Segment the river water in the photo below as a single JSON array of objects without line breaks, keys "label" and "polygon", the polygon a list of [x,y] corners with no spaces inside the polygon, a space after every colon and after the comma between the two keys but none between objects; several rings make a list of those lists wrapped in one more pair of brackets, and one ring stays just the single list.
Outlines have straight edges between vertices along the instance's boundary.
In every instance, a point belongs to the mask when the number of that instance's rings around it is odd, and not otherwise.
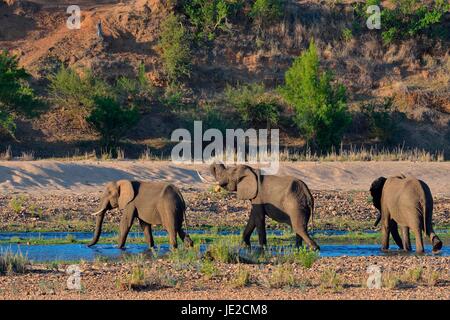
[{"label": "river water", "polygon": [[[26,245],[26,239],[41,239],[45,240],[54,239],[63,239],[69,236],[73,239],[80,240],[87,240],[92,238],[92,233],[86,232],[44,232],[40,233],[28,232],[14,232],[12,233],[0,233],[0,240],[5,242],[0,245],[0,252],[10,251],[14,253],[21,253],[26,256],[31,260],[36,262],[53,261],[78,261],[82,259],[87,261],[91,261],[99,257],[115,259],[128,254],[148,253],[148,247],[144,244],[127,244],[125,250],[119,250],[115,244],[99,244],[90,248],[83,244],[76,243],[66,244]],[[318,244],[321,246],[320,257],[327,257],[352,256],[379,256],[397,254],[414,254],[414,252],[409,253],[405,253],[398,250],[395,244],[391,245],[392,250],[387,253],[381,252],[379,244],[363,244],[345,243],[333,244],[328,242],[323,244]],[[283,254],[283,252],[292,250],[291,246],[271,246],[267,249],[274,254]],[[170,249],[169,244],[160,244],[154,252],[159,255],[166,254]],[[446,244],[438,255],[442,256],[450,256],[450,247]],[[345,234],[345,231],[325,230],[315,232],[317,233],[330,234]],[[197,230],[191,230],[190,234],[206,234],[211,231]],[[240,231],[223,231],[218,233],[223,235],[234,234],[240,234]],[[103,233],[101,238],[110,237],[116,237],[117,233]],[[168,234],[164,231],[156,231],[153,236],[165,236]],[[142,233],[136,232],[129,235],[131,238],[143,237]],[[284,231],[272,230],[268,234],[282,235]],[[425,245],[426,254],[431,254],[431,245]],[[202,252],[206,250],[208,244],[203,244],[200,249]],[[245,256],[247,249],[240,249],[240,253]],[[23,244],[17,244],[17,239],[23,240]],[[9,239],[13,242],[8,243]]]}]

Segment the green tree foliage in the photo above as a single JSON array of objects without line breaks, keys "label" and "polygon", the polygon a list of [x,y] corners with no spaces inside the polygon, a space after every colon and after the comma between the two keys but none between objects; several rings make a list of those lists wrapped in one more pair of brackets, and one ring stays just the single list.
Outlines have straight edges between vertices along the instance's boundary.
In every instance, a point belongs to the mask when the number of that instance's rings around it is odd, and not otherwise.
[{"label": "green tree foliage", "polygon": [[16,127],[14,119],[16,115],[20,114],[26,116],[30,116],[34,115],[37,108],[43,104],[36,98],[36,97],[33,91],[29,86],[27,81],[31,77],[24,68],[19,67],[18,62],[18,58],[10,55],[7,51],[3,51],[0,55],[0,127],[13,136]]},{"label": "green tree foliage", "polygon": [[403,115],[394,111],[392,98],[387,98],[381,103],[372,103],[366,104],[361,107],[361,111],[365,118],[369,136],[372,139],[376,139],[385,144],[395,144],[395,138],[400,135],[400,129],[398,126],[399,121]]},{"label": "green tree foliage", "polygon": [[294,108],[295,112],[294,121],[298,127],[306,136],[309,141],[316,143],[319,148],[324,149],[328,149],[333,146],[337,146],[341,141],[344,132],[351,122],[351,119],[346,102],[346,91],[344,85],[337,85],[333,84],[333,78],[331,72],[327,70],[322,73],[319,69],[319,59],[315,45],[312,40],[308,49],[295,59],[291,67],[285,74],[285,85],[279,89],[281,94]]},{"label": "green tree foliage", "polygon": [[187,30],[183,25],[178,16],[171,13],[162,24],[160,46],[162,53],[163,66],[168,79],[172,82],[178,81],[181,77],[190,75],[190,61],[191,57],[190,44]]},{"label": "green tree foliage", "polygon": [[146,101],[151,100],[155,94],[155,89],[151,83],[148,79],[145,73],[145,66],[142,62],[138,67],[137,78],[130,78],[123,76],[119,77],[116,82],[114,89],[120,100],[124,102],[131,101],[138,103],[142,103]]},{"label": "green tree foliage", "polygon": [[[432,38],[449,38],[449,33],[443,23],[445,14],[450,10],[450,4],[445,0],[437,0],[427,4],[419,0],[395,0],[393,8],[383,8],[381,12],[381,25],[383,42],[386,44],[396,41],[416,37],[422,35],[426,35]],[[370,5],[380,5],[380,0],[371,0],[364,3],[359,3],[355,5],[355,11],[356,15],[364,20],[368,18],[367,7]]]},{"label": "green tree foliage", "polygon": [[97,131],[101,134],[103,146],[108,150],[114,150],[120,140],[130,128],[136,125],[139,119],[139,112],[135,107],[127,108],[122,107],[114,98],[98,96],[94,98],[94,105],[90,115],[87,117],[87,121],[94,126]]},{"label": "green tree foliage", "polygon": [[49,76],[49,90],[50,96],[55,103],[67,107],[82,107],[87,111],[91,110],[94,104],[94,98],[97,96],[111,96],[112,92],[111,87],[103,80],[93,75],[90,70],[84,70],[82,75],[78,74],[73,68],[62,66],[56,73]]},{"label": "green tree foliage", "polygon": [[254,83],[252,84],[243,85],[235,88],[228,86],[225,90],[226,103],[235,109],[243,122],[246,124],[250,124],[258,126],[263,124],[269,128],[271,125],[275,125],[278,123],[280,111],[280,107],[274,96],[266,92],[266,90],[263,84]]},{"label": "green tree foliage", "polygon": [[259,29],[266,25],[267,25],[281,18],[283,14],[283,0],[255,0],[252,6],[249,14]]},{"label": "green tree foliage", "polygon": [[242,6],[242,1],[238,0],[188,0],[183,2],[183,10],[190,22],[195,28],[195,33],[197,40],[214,40],[217,30],[223,30],[225,31],[229,29],[227,21],[229,16],[233,13],[236,13],[238,9]]}]

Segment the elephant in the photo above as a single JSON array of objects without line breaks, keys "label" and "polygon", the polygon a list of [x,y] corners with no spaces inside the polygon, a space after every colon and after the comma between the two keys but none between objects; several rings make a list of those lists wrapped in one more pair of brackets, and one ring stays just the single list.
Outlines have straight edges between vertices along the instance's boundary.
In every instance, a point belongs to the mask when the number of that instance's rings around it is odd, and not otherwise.
[{"label": "elephant", "polygon": [[[370,192],[373,200],[374,207],[380,211],[375,226],[381,219],[382,225],[382,251],[388,250],[389,246],[389,233],[392,233],[394,240],[400,248],[406,251],[411,251],[410,237],[409,232],[411,229],[415,236],[416,248],[416,253],[424,253],[424,248],[422,234],[423,231],[431,242],[433,247],[432,252],[438,252],[442,247],[442,242],[434,232],[432,222],[433,200],[430,188],[426,183],[411,176],[400,175],[387,178],[381,177],[373,181],[370,188]],[[400,226],[402,237],[398,233],[397,226]]]},{"label": "elephant", "polygon": [[231,192],[237,192],[237,197],[242,200],[250,200],[252,205],[250,216],[242,236],[243,243],[247,246],[250,246],[250,238],[253,231],[256,227],[258,234],[260,246],[266,246],[267,242],[265,224],[265,217],[267,216],[279,222],[289,224],[293,229],[296,235],[296,247],[301,246],[303,239],[309,247],[314,250],[320,249],[316,242],[308,235],[307,228],[310,216],[312,219],[314,208],[314,199],[309,189],[305,183],[298,179],[288,176],[262,175],[261,171],[246,165],[241,165],[226,168],[222,163],[213,163],[210,167],[211,173],[220,186]]},{"label": "elephant", "polygon": [[99,210],[92,215],[96,215],[96,226],[92,242],[87,246],[93,246],[98,242],[105,214],[109,210],[117,208],[123,211],[120,223],[120,232],[118,240],[118,245],[120,249],[124,248],[127,236],[135,218],[137,217],[143,230],[146,241],[150,247],[154,247],[154,241],[151,229],[152,225],[162,225],[167,231],[169,235],[169,242],[173,248],[177,248],[177,233],[187,246],[191,247],[193,243],[189,236],[182,230],[182,224],[185,219],[185,214],[186,206],[181,192],[172,184],[161,182],[146,182],[123,180],[108,183],[100,201]]}]

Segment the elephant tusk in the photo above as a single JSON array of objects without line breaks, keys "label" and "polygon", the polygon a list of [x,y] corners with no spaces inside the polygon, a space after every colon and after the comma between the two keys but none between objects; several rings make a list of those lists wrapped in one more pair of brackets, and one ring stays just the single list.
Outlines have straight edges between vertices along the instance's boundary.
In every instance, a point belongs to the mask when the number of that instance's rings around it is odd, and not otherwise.
[{"label": "elephant tusk", "polygon": [[91,214],[93,216],[99,215],[103,210],[100,210],[96,212]]},{"label": "elephant tusk", "polygon": [[198,170],[196,170],[197,173],[200,179],[203,183],[213,183],[209,181],[208,180],[201,176]]}]

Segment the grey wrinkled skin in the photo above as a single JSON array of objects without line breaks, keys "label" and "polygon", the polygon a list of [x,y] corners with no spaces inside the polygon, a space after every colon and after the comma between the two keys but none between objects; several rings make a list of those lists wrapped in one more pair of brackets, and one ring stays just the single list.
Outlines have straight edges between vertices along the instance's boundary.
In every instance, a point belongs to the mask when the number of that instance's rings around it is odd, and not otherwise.
[{"label": "grey wrinkled skin", "polygon": [[237,192],[237,197],[242,200],[251,200],[252,207],[249,219],[243,233],[243,241],[245,245],[250,246],[250,237],[256,227],[259,238],[259,244],[264,247],[267,243],[265,224],[265,218],[267,216],[279,222],[287,224],[291,226],[296,235],[296,245],[301,247],[303,239],[309,247],[314,250],[319,250],[319,246],[316,243],[309,235],[307,231],[307,227],[310,217],[312,217],[314,209],[314,200],[306,184],[300,180],[289,176],[260,175],[260,171],[245,165],[241,165],[227,168],[222,164],[213,163],[210,167],[210,171],[220,186],[231,192]]},{"label": "grey wrinkled skin", "polygon": [[[413,177],[407,177],[402,175],[388,178],[382,177],[375,180],[370,187],[370,192],[372,196],[374,206],[380,211],[375,225],[381,220],[382,240],[382,250],[388,250],[389,246],[389,235],[392,234],[394,240],[400,248],[406,251],[411,251],[410,236],[409,234],[410,230],[414,233],[416,240],[416,253],[424,253],[424,248],[422,236],[422,231],[429,238],[433,246],[433,252],[438,252],[442,247],[442,242],[434,232],[432,222],[433,200],[431,192],[427,184]],[[402,237],[398,232],[398,226],[400,226]]]},{"label": "grey wrinkled skin", "polygon": [[123,248],[125,244],[127,236],[136,217],[138,219],[143,230],[146,241],[150,247],[154,247],[154,242],[151,229],[151,225],[162,225],[167,231],[169,235],[169,242],[175,248],[177,248],[177,233],[187,246],[193,246],[192,241],[182,228],[186,208],[184,200],[181,193],[174,185],[160,182],[144,182],[124,180],[108,183],[100,201],[99,210],[96,220],[96,227],[93,239],[89,246],[93,246],[98,242],[101,232],[103,220],[106,212],[111,209],[118,208],[122,210],[122,217],[120,223],[120,232],[118,242],[119,248]]}]

